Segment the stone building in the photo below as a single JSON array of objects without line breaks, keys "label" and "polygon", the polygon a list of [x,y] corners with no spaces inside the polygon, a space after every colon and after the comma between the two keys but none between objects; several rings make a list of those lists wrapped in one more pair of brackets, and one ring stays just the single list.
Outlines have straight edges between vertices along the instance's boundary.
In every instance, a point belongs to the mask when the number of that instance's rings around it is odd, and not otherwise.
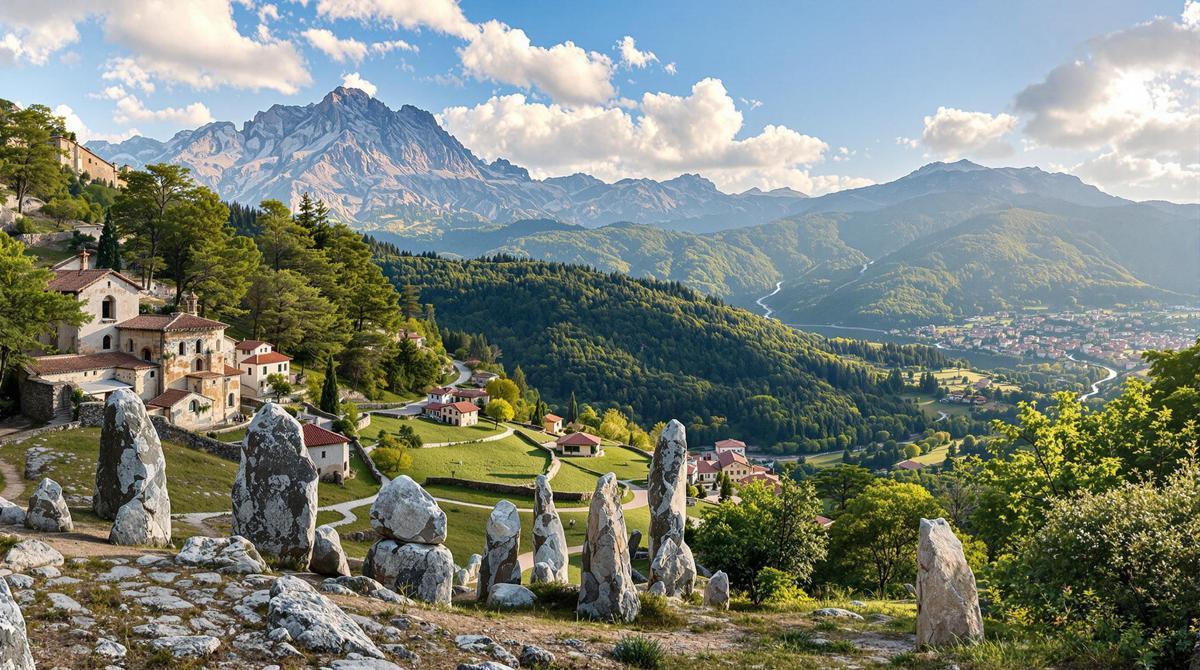
[{"label": "stone building", "polygon": [[75,257],[78,261],[75,269],[57,269],[48,286],[50,290],[71,295],[80,301],[84,312],[93,316],[89,322],[78,326],[63,323],[55,324],[53,331],[41,337],[42,343],[52,350],[85,354],[118,350],[117,323],[138,316],[140,286],[136,281],[110,269],[89,268],[89,253],[85,250]]},{"label": "stone building", "polygon": [[60,136],[53,136],[50,143],[60,150],[59,160],[60,164],[70,169],[77,175],[87,174],[91,180],[104,183],[111,187],[124,187],[124,181],[121,177],[121,169],[115,164],[104,159],[70,137]]}]

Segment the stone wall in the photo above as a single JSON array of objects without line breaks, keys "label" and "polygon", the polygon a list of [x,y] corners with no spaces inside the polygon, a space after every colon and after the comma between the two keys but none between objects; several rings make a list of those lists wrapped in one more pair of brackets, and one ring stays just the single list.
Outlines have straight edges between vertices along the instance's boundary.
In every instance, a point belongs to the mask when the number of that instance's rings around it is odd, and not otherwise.
[{"label": "stone wall", "polygon": [[544,473],[548,480],[552,480],[561,467],[561,463],[553,450],[546,447],[527,435],[519,431],[514,431],[513,434],[526,443],[546,453],[550,456],[550,463]]},{"label": "stone wall", "polygon": [[93,427],[102,425],[104,414],[104,403],[97,401],[89,401],[80,404],[78,418],[80,425]]},{"label": "stone wall", "polygon": [[12,237],[23,244],[28,247],[37,246],[43,246],[58,242],[72,239],[75,231],[57,231],[59,232],[41,233],[30,233],[14,235]]},{"label": "stone wall", "polygon": [[[523,496],[532,499],[535,491],[533,485],[520,485],[470,480],[453,477],[430,476],[425,479],[424,485],[437,484],[459,486],[470,489]],[[555,490],[552,495],[556,501],[589,501],[593,495],[593,491],[581,492],[564,492]]]},{"label": "stone wall", "polygon": [[161,439],[179,443],[190,448],[196,449],[235,462],[241,462],[241,445],[233,444],[218,441],[171,424],[164,417],[155,415],[150,417]]},{"label": "stone wall", "polygon": [[356,438],[351,438],[350,443],[350,447],[367,466],[376,482],[380,484],[384,482],[385,478],[369,456],[369,454]]},{"label": "stone wall", "polygon": [[48,381],[26,375],[19,381],[20,391],[21,413],[33,420],[47,422],[52,420],[59,409],[72,409],[71,394],[73,389],[69,383]]},{"label": "stone wall", "polygon": [[66,423],[45,426],[0,437],[0,445],[10,443],[23,441],[43,434],[82,427],[80,423],[76,421]]}]

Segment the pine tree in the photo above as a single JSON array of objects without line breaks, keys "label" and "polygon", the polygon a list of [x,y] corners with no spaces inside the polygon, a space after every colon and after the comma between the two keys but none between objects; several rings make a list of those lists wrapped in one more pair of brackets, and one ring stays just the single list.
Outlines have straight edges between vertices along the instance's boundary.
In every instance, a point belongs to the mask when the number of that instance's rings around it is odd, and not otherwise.
[{"label": "pine tree", "polygon": [[120,252],[119,235],[112,220],[111,209],[106,214],[100,237],[98,242],[96,268],[109,268],[120,273],[123,268]]},{"label": "pine tree", "polygon": [[523,396],[528,390],[527,380],[524,373],[519,364],[514,369],[510,379],[518,386],[519,393]]},{"label": "pine tree", "polygon": [[421,306],[419,300],[419,291],[413,284],[406,284],[403,286],[402,299],[402,307],[405,317],[410,319],[418,317],[421,312]]},{"label": "pine tree", "polygon": [[327,360],[327,364],[320,397],[319,408],[323,411],[334,414],[339,414],[340,402],[338,394],[338,383],[333,358],[331,355]]},{"label": "pine tree", "polygon": [[571,396],[568,413],[568,418],[567,416],[568,423],[574,423],[578,420],[579,412],[579,408],[574,391],[572,391]]}]

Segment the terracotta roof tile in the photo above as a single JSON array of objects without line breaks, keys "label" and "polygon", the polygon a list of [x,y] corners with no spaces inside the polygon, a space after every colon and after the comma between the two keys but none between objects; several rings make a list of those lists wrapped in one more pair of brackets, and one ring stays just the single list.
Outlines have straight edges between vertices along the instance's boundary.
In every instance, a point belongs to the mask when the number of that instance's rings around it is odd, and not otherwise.
[{"label": "terracotta roof tile", "polygon": [[30,368],[39,375],[58,374],[110,368],[139,369],[146,369],[157,368],[156,364],[139,359],[130,354],[122,352],[107,352],[92,354],[74,354],[50,356],[36,358],[30,363]]},{"label": "terracotta roof tile", "polygon": [[176,313],[171,315],[151,314],[143,314],[133,318],[117,324],[117,328],[138,330],[167,331],[207,330],[228,328],[227,324],[185,313]]},{"label": "terracotta roof tile", "polygon": [[583,432],[576,432],[564,436],[555,441],[559,446],[596,446],[600,445],[601,441],[599,437]]},{"label": "terracotta roof tile", "polygon": [[63,292],[77,292],[107,276],[112,275],[118,279],[126,282],[139,291],[141,286],[133,280],[110,269],[102,268],[100,269],[74,270],[61,270],[55,271],[55,277],[48,282],[48,289]]},{"label": "terracotta roof tile", "polygon": [[235,348],[240,351],[250,351],[264,344],[268,344],[267,342],[258,340],[245,340],[236,344]]},{"label": "terracotta roof tile", "polygon": [[193,393],[184,389],[168,389],[145,404],[145,405],[163,408],[169,408],[173,407],[181,402]]},{"label": "terracotta roof tile", "polygon": [[239,363],[253,365],[260,364],[281,363],[291,361],[292,358],[278,352],[268,352],[270,353],[255,355],[244,359]]},{"label": "terracotta roof tile", "polygon": [[349,439],[341,434],[322,428],[315,424],[307,423],[302,426],[304,444],[307,447],[324,446],[336,444],[348,443]]}]

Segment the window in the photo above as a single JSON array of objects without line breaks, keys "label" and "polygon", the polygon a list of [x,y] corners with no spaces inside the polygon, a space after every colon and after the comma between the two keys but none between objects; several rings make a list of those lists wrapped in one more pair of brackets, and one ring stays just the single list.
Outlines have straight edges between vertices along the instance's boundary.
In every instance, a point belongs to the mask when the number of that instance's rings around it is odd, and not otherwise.
[{"label": "window", "polygon": [[106,296],[102,302],[102,319],[109,320],[115,319],[115,298],[112,296]]},{"label": "window", "polygon": [[228,395],[227,404],[229,407],[233,407],[235,404],[235,397],[234,393],[229,393]]},{"label": "window", "polygon": [[186,354],[186,343],[184,342],[180,342],[178,346],[178,352],[181,356]]},{"label": "window", "polygon": [[146,361],[151,361],[151,352],[149,348],[143,348],[141,354],[142,359]]},{"label": "window", "polygon": [[111,348],[111,336],[105,335],[102,339],[102,349],[107,350]]},{"label": "window", "polygon": [[326,458],[326,450],[322,450],[321,453],[321,457],[322,459]]},{"label": "window", "polygon": [[203,347],[203,339],[197,339],[195,343],[195,347],[196,353],[202,353]]},{"label": "window", "polygon": [[246,374],[251,374],[253,373],[253,369],[250,367],[249,366],[246,370]]},{"label": "window", "polygon": [[198,413],[199,406],[197,401],[193,399],[189,404],[189,409],[194,413]]},{"label": "window", "polygon": [[134,347],[134,343],[132,339],[129,339],[127,343],[127,351],[131,353],[133,352]]},{"label": "window", "polygon": [[155,379],[155,371],[151,370],[149,373],[149,378],[153,379],[154,377]]},{"label": "window", "polygon": [[266,366],[262,366],[261,374],[265,376],[266,375],[268,374],[268,367]]},{"label": "window", "polygon": [[193,367],[194,371],[204,371],[204,360],[201,358],[197,358],[194,360]]}]

